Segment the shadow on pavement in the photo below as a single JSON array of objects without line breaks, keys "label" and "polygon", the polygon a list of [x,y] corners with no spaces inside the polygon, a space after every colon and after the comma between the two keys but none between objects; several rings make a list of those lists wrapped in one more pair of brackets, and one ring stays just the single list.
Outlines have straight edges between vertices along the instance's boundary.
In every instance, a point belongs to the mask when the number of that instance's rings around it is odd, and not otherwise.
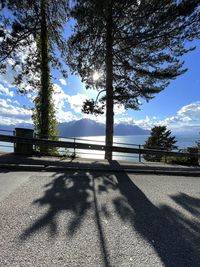
[{"label": "shadow on pavement", "polygon": [[139,188],[132,181],[127,174],[123,173],[124,174],[115,174],[118,182],[118,187],[122,196],[113,200],[117,213],[123,221],[129,221],[132,226],[154,249],[165,266],[172,267],[170,266],[179,267],[188,266],[192,267],[200,266],[200,225],[198,216],[200,207],[200,199],[194,198],[183,194],[171,197],[179,204],[195,215],[197,220],[194,221],[187,219],[181,213],[167,205],[156,207],[151,202]]},{"label": "shadow on pavement", "polygon": [[[64,211],[69,211],[73,212],[73,218],[69,222],[67,226],[67,235],[73,236],[78,229],[80,228],[83,221],[87,215],[87,212],[92,209],[94,212],[95,217],[94,220],[97,228],[97,232],[99,240],[100,248],[105,267],[110,267],[108,252],[105,235],[102,227],[100,217],[97,196],[96,192],[106,192],[109,187],[113,187],[112,179],[107,178],[107,179],[102,178],[100,175],[96,174],[96,176],[84,172],[80,172],[76,171],[78,172],[65,173],[57,175],[57,177],[53,179],[53,181],[45,186],[46,188],[44,194],[41,198],[34,201],[33,204],[36,204],[40,206],[49,206],[48,211],[27,229],[23,233],[20,238],[23,241],[30,237],[33,233],[41,231],[44,227],[48,227],[50,236],[53,238],[58,234],[58,214]],[[99,179],[101,180],[100,184],[95,185],[95,181]]]},{"label": "shadow on pavement", "polygon": [[[129,222],[133,230],[138,232],[142,238],[148,242],[153,248],[165,266],[169,267],[173,266],[180,267],[188,266],[195,267],[200,265],[200,225],[198,220],[200,204],[200,199],[194,198],[185,194],[181,194],[176,196],[170,196],[174,201],[193,215],[196,220],[189,219],[185,217],[178,211],[167,205],[156,207],[134,183],[126,173],[113,173],[117,180],[114,181],[111,174],[107,175],[102,174],[76,171],[70,173],[56,174],[51,183],[46,184],[44,194],[41,198],[35,200],[33,204],[38,204],[38,210],[40,206],[45,206],[49,207],[48,211],[21,234],[21,240],[24,241],[36,232],[41,231],[44,227],[48,227],[51,237],[55,237],[58,233],[58,213],[70,211],[74,213],[67,226],[67,234],[73,236],[81,226],[91,208],[94,212],[94,219],[97,229],[101,253],[104,262],[104,266],[109,267],[110,265],[108,245],[107,246],[106,238],[101,221],[100,210],[97,199],[97,195],[102,192],[106,192],[109,194],[110,190],[118,190],[120,194],[112,200],[117,216],[123,221]],[[105,213],[108,213],[105,205],[103,208]]]},{"label": "shadow on pavement", "polygon": [[200,198],[198,198],[192,197],[184,193],[180,193],[177,195],[171,196],[172,199],[183,208],[193,215],[199,217],[200,220]]}]

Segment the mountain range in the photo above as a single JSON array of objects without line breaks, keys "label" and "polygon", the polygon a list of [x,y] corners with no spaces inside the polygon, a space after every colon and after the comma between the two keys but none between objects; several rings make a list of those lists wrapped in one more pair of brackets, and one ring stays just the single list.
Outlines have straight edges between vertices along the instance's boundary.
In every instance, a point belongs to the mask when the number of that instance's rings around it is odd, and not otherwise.
[{"label": "mountain range", "polygon": [[[99,123],[93,120],[87,119],[80,119],[80,120],[61,123],[58,123],[57,128],[59,132],[59,135],[65,137],[72,137],[91,136],[95,136],[104,135],[105,133],[105,124]],[[134,125],[119,123],[121,124],[118,124],[114,125],[114,135],[122,136],[125,135],[146,135],[150,133],[150,131],[148,130],[143,129],[138,126]],[[0,133],[2,134],[1,130],[13,131],[15,127],[26,128],[33,128],[33,124],[29,124],[21,123],[23,124],[11,125],[0,125]]]}]

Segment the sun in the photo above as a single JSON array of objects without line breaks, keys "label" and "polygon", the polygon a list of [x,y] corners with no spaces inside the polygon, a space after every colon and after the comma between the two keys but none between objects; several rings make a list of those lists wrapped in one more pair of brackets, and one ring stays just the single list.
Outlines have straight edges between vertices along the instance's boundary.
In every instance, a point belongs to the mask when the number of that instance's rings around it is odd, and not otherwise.
[{"label": "sun", "polygon": [[100,75],[96,70],[93,74],[93,80],[96,81],[100,78]]}]

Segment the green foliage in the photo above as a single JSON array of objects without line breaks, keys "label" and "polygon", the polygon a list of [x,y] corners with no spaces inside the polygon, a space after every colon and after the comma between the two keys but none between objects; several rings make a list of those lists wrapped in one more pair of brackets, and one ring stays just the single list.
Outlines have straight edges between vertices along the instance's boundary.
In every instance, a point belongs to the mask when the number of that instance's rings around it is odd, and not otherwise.
[{"label": "green foliage", "polygon": [[[99,90],[106,87],[106,75],[107,65],[106,56],[108,48],[107,37],[106,33],[108,24],[109,14],[110,7],[112,11],[111,13],[110,30],[112,32],[111,49],[112,63],[113,73],[112,82],[114,93],[114,102],[122,104],[127,108],[136,108],[140,105],[138,99],[141,97],[148,101],[156,94],[168,86],[169,82],[186,71],[183,67],[183,62],[181,62],[181,56],[194,48],[186,48],[185,43],[199,36],[199,1],[194,0],[178,1],[174,0],[166,1],[157,1],[153,0],[147,1],[119,1],[79,0],[74,7],[71,13],[76,21],[73,34],[68,43],[69,48],[68,61],[72,71],[79,74],[88,88],[95,88]],[[102,74],[99,80],[95,81],[91,78],[95,70]]]},{"label": "green foliage", "polygon": [[70,151],[66,148],[65,147],[64,151],[60,151],[57,149],[53,151],[52,150],[49,154],[52,156],[66,158],[70,158],[72,160],[79,157],[76,155],[78,154],[70,153]]},{"label": "green foliage", "polygon": [[200,141],[199,139],[196,143],[199,150],[200,152]]},{"label": "green foliage", "polygon": [[57,121],[55,115],[55,107],[52,98],[53,88],[52,90],[52,85],[50,85],[49,96],[49,110],[48,114],[50,123],[49,122],[49,127],[48,131],[49,133],[48,137],[47,136],[43,136],[42,128],[41,111],[41,100],[40,93],[34,100],[35,107],[32,109],[33,113],[32,117],[34,124],[35,132],[36,130],[37,134],[40,138],[48,138],[50,139],[55,141],[59,139],[56,136],[58,135],[58,131],[56,129]]},{"label": "green foliage", "polygon": [[[163,157],[161,161],[169,164],[176,164],[190,166],[197,166],[198,164],[198,157],[194,156],[188,157],[180,157],[170,156],[166,156],[168,157]],[[188,147],[188,148],[181,151],[182,152],[194,153],[198,153],[198,147]]]},{"label": "green foliage", "polygon": [[[15,0],[4,0],[1,6],[0,27],[1,42],[0,51],[0,64],[2,72],[7,72],[8,60],[12,59],[13,64],[12,67],[15,72],[14,85],[17,86],[19,93],[24,94],[28,92],[37,92],[37,96],[34,101],[36,106],[33,110],[33,120],[35,129],[40,138],[50,138],[55,140],[57,134],[56,125],[55,108],[52,99],[53,89],[51,81],[52,77],[50,73],[51,69],[57,69],[61,71],[66,78],[66,72],[60,59],[60,55],[64,60],[66,57],[66,42],[63,36],[63,25],[66,23],[68,14],[68,0],[62,0],[58,1],[48,0],[33,1],[23,0],[19,1]],[[6,16],[5,8],[9,11],[11,15]],[[45,146],[42,152],[47,152]],[[21,58],[23,54],[23,61]]]},{"label": "green foliage", "polygon": [[[171,131],[166,129],[168,128],[165,126],[156,126],[151,129],[151,134],[150,136],[145,143],[144,146],[145,149],[150,149],[165,150],[170,151],[177,148],[178,147],[174,144],[178,141],[176,141],[174,136],[171,136]],[[162,160],[162,156],[160,155],[144,155],[144,159],[148,161],[160,161]]]},{"label": "green foliage", "polygon": [[[49,58],[51,69],[56,69],[61,71],[66,78],[66,70],[62,60],[60,60],[60,56],[65,59],[67,50],[65,38],[63,36],[64,25],[67,21],[68,15],[68,0],[62,0],[57,1],[49,0],[40,0],[36,1],[22,0],[21,1],[15,0],[4,0],[2,5],[0,5],[0,37],[1,35],[0,55],[1,71],[7,71],[8,63],[7,65],[7,60],[12,59],[13,63],[13,70],[16,70],[15,77],[15,83],[17,86],[20,93],[24,93],[28,91],[37,91],[40,89],[41,61],[41,52],[38,40],[40,39],[42,15],[42,6],[45,5],[46,15],[46,24],[48,31]],[[23,61],[21,59],[23,54]]]},{"label": "green foliage", "polygon": [[85,100],[84,104],[83,102],[82,112],[86,114],[93,114],[97,115],[105,113],[104,112],[104,106],[100,106],[96,104],[96,102],[92,99],[88,100]]},{"label": "green foliage", "polygon": [[[200,2],[196,0],[187,0],[183,1],[171,0],[167,1],[163,0],[158,1],[152,0],[133,1],[127,0],[105,0],[80,0],[72,7],[71,14],[75,21],[74,32],[68,42],[69,51],[68,56],[68,63],[73,72],[80,75],[87,88],[93,88],[99,91],[106,88],[106,96],[99,99],[99,102],[92,100],[86,102],[82,110],[87,113],[93,112],[101,114],[105,105],[106,107],[106,145],[112,145],[113,135],[113,128],[114,104],[122,104],[126,108],[139,109],[140,97],[148,101],[169,85],[169,82],[185,72],[181,58],[186,53],[194,49],[194,47],[186,48],[186,42],[200,37],[199,33],[200,23],[199,19],[200,13],[199,8]],[[92,79],[94,71],[101,72],[100,78],[96,81]]]},{"label": "green foliage", "polygon": [[188,161],[188,158],[186,157],[181,157],[169,156],[165,156],[167,157],[162,157],[161,162],[171,164],[186,165],[190,165]]}]

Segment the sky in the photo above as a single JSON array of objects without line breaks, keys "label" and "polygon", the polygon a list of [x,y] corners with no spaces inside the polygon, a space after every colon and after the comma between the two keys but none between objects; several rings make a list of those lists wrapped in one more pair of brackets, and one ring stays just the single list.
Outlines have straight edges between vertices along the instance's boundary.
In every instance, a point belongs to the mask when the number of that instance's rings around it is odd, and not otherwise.
[{"label": "sky", "polygon": [[[145,129],[150,129],[155,125],[165,125],[174,132],[193,134],[198,134],[200,131],[200,41],[195,41],[196,50],[189,53],[184,56],[185,66],[188,70],[185,74],[172,81],[170,85],[164,90],[158,94],[149,102],[143,102],[139,111],[131,110],[126,110],[121,106],[116,106],[114,111],[115,113],[115,123],[127,123],[137,125]],[[56,109],[56,115],[58,122],[68,122],[74,120],[78,120],[82,118],[88,118],[105,124],[105,114],[97,117],[93,115],[86,115],[81,112],[82,103],[87,98],[95,98],[96,94],[95,90],[86,90],[84,85],[81,81],[80,77],[68,73],[68,78],[64,79],[60,74],[56,72],[56,79],[54,82],[54,94],[53,96]],[[8,60],[10,70],[5,74],[0,74],[0,125],[8,125],[22,123],[32,123],[31,117],[33,104],[33,95],[29,94],[24,96],[17,94],[16,89],[12,84],[13,79],[12,60]]]}]

